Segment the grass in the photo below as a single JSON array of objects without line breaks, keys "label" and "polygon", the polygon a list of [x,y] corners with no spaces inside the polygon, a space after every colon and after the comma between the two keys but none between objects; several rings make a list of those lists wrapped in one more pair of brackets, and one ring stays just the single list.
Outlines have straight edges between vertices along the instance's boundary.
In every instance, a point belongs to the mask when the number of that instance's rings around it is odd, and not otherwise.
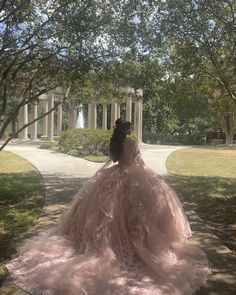
[{"label": "grass", "polygon": [[[84,156],[82,155],[80,150],[76,149],[72,149],[68,151],[67,154],[75,157],[79,157],[85,159],[89,161],[98,163],[102,163],[106,162],[107,158],[107,156],[103,155],[90,155]],[[61,151],[57,143],[47,142],[43,142],[40,146],[39,148],[42,149],[48,149],[53,150],[57,152],[61,152]]]},{"label": "grass", "polygon": [[103,155],[98,156],[96,155],[90,155],[86,156],[83,158],[89,161],[100,163],[106,162],[106,161],[108,157]]},{"label": "grass", "polygon": [[13,254],[15,253],[17,244],[31,233],[33,225],[34,225],[41,211],[44,201],[44,187],[42,178],[40,174],[30,163],[18,156],[9,152],[1,151],[0,154],[0,283],[3,281],[7,274],[6,270],[4,266]]},{"label": "grass", "polygon": [[[185,200],[189,202],[194,203],[196,212],[209,224],[215,228],[216,233],[224,239],[226,238],[230,240],[229,243],[236,251],[236,164],[236,149],[220,148],[190,148],[178,150],[170,155],[167,161],[167,169],[170,174],[169,181],[174,186],[181,192]],[[228,231],[231,235],[226,235]]]},{"label": "grass", "polygon": [[192,176],[206,176],[219,177],[234,178],[236,177],[236,149],[222,148],[215,148],[211,147],[207,148],[203,147],[192,148],[182,149],[174,153],[168,158],[167,167],[168,171],[173,174],[187,175]]}]

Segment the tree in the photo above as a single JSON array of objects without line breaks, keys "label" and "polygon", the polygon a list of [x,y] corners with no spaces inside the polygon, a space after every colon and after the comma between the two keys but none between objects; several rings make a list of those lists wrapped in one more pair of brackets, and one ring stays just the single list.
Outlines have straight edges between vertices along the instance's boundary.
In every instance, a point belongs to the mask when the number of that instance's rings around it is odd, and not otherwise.
[{"label": "tree", "polygon": [[[217,0],[215,1],[205,1],[201,0],[195,1],[190,1],[186,0],[175,3],[172,1],[166,1],[162,11],[166,13],[163,17],[163,26],[167,35],[176,47],[176,52],[180,53],[180,57],[184,61],[195,60],[192,65],[198,64],[197,69],[201,69],[202,73],[215,81],[220,87],[225,89],[231,99],[236,100],[235,75],[235,65],[236,43],[235,39],[236,33],[236,28],[234,2],[230,0],[224,1]],[[183,48],[182,44],[185,44],[189,54],[184,55],[179,52]],[[194,69],[190,67],[189,70],[193,71]]]},{"label": "tree", "polygon": [[231,99],[236,105],[236,58],[236,27],[235,0],[229,0],[225,1],[217,0],[213,1],[209,0],[201,0],[193,1],[186,0],[174,2],[170,0],[164,1],[151,1],[153,11],[145,28],[142,26],[143,43],[151,52],[157,56],[165,66],[166,71],[174,73],[182,79],[187,79],[193,75],[200,76],[209,80],[209,85],[211,85],[211,97],[215,90],[220,89],[228,103]]},{"label": "tree", "polygon": [[87,1],[71,0],[55,0],[50,2],[43,0],[36,2],[25,0],[20,2],[16,1],[2,1],[0,5],[0,94],[0,140],[8,125],[17,117],[19,110],[23,105],[37,101],[39,96],[60,86],[67,89],[77,83],[88,71],[97,69],[118,56],[129,46],[135,46],[136,38],[134,32],[136,25],[134,21],[134,15],[142,10],[142,3],[138,1],[128,1],[124,2],[116,1],[108,2],[91,0]]},{"label": "tree", "polygon": [[212,118],[209,114],[209,99],[211,96],[211,89],[207,83],[200,77],[195,75],[186,77],[183,77],[179,72],[175,73],[174,71],[167,71],[167,67],[165,65],[165,75],[150,88],[149,89],[149,96],[146,100],[145,107],[145,117],[148,123],[148,130],[158,134],[188,134],[197,135],[204,134],[211,125],[212,123]]},{"label": "tree", "polygon": [[160,134],[164,135],[171,134],[179,130],[179,121],[174,111],[165,101],[161,101],[160,97],[158,95],[157,97],[153,97],[147,101],[144,105],[144,110],[145,126],[147,130],[154,134]]},{"label": "tree", "polygon": [[214,98],[210,101],[209,112],[214,117],[215,125],[216,126],[220,129],[221,129],[225,132],[226,140],[226,145],[231,145],[233,142],[234,135],[236,132],[236,105],[232,100],[228,100],[228,99],[227,95],[218,90],[216,90],[213,96]]}]

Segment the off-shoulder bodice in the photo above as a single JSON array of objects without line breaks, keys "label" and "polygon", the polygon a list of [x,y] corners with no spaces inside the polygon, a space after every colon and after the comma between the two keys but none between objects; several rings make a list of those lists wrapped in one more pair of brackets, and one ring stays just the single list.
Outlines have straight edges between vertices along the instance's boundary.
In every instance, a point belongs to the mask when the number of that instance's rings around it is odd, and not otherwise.
[{"label": "off-shoulder bodice", "polygon": [[144,163],[142,159],[138,145],[135,141],[130,138],[126,138],[123,144],[123,151],[121,159],[119,160],[119,164],[124,165],[130,165],[134,163],[138,164],[142,164]]}]

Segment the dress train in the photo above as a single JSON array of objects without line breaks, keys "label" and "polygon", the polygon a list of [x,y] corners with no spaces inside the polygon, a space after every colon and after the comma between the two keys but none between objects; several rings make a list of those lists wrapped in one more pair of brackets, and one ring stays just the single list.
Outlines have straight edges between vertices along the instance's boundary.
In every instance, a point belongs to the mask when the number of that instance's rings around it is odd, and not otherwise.
[{"label": "dress train", "polygon": [[191,235],[190,226],[177,196],[164,179],[145,165],[141,157],[138,147],[131,139],[127,138],[124,144],[123,156],[118,165],[102,168],[84,185],[63,217],[58,225],[47,232],[39,234],[24,241],[17,254],[7,266],[12,277],[19,286],[31,293],[37,295],[41,294],[86,295],[190,295],[200,288],[206,281],[209,270],[207,255],[199,248],[188,244],[187,240]]}]

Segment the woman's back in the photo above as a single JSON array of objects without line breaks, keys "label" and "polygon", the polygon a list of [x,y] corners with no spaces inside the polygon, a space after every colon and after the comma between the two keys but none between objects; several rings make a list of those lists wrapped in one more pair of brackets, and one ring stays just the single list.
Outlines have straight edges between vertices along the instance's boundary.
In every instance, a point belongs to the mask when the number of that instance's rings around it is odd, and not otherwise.
[{"label": "woman's back", "polygon": [[133,163],[140,163],[140,160],[142,164],[143,162],[141,156],[140,151],[136,142],[130,138],[128,137],[124,139],[123,145],[123,149],[121,157],[119,161],[119,164],[127,165],[131,165]]}]

